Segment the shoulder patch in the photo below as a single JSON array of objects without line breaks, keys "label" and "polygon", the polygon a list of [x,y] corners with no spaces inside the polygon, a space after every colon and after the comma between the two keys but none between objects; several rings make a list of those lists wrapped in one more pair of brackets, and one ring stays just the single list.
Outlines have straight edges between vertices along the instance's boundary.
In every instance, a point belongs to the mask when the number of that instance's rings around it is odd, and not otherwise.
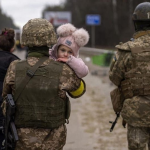
[{"label": "shoulder patch", "polygon": [[130,41],[134,41],[134,38],[131,38]]},{"label": "shoulder patch", "polygon": [[112,62],[116,62],[117,58],[116,59],[116,55],[115,55],[112,60]]}]

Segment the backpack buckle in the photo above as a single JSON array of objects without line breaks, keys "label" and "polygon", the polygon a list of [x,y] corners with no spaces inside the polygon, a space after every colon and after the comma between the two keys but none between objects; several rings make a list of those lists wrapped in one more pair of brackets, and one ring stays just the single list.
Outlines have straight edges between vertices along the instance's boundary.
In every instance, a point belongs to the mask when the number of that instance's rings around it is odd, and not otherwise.
[{"label": "backpack buckle", "polygon": [[29,71],[28,69],[27,74],[29,77],[33,77],[34,75],[34,71],[33,73],[30,69]]}]

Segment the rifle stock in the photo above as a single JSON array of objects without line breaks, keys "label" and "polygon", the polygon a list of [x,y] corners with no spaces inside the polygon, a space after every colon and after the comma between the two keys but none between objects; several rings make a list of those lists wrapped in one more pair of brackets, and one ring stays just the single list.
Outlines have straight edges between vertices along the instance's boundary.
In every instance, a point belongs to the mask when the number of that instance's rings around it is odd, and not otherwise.
[{"label": "rifle stock", "polygon": [[13,98],[11,94],[7,94],[6,105],[6,115],[4,123],[4,127],[5,141],[5,150],[14,150],[16,145],[17,140],[18,142],[18,137],[16,128],[14,122],[15,108],[15,104]]},{"label": "rifle stock", "polygon": [[108,122],[112,124],[111,129],[110,127],[110,132],[112,132],[117,122],[119,117],[120,117],[120,112],[116,112],[116,117],[114,122],[110,121]]}]

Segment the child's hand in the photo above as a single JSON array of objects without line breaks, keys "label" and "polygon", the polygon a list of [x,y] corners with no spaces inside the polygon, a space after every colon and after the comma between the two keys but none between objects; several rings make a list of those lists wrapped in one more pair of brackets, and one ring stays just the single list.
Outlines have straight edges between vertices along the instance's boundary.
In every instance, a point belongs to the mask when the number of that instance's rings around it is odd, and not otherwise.
[{"label": "child's hand", "polygon": [[57,61],[65,62],[65,63],[70,59],[68,58],[64,57],[66,58],[58,58]]}]

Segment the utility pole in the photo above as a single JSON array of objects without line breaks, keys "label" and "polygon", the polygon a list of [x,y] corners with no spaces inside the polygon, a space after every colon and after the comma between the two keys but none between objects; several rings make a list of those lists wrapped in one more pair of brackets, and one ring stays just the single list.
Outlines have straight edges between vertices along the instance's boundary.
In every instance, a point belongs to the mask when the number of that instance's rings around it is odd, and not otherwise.
[{"label": "utility pole", "polygon": [[96,25],[100,25],[101,21],[101,18],[99,14],[87,14],[86,17],[86,24],[91,26],[91,36],[92,34],[91,43],[92,45],[90,46],[95,47],[95,27]]},{"label": "utility pole", "polygon": [[0,1],[0,13],[2,13],[1,1],[1,0]]},{"label": "utility pole", "polygon": [[117,7],[117,0],[112,0],[113,8],[113,13],[114,27],[115,31],[118,36],[119,34],[119,30],[117,21],[118,21]]},{"label": "utility pole", "polygon": [[0,1],[0,10],[1,8],[1,0]]},{"label": "utility pole", "polygon": [[95,25],[92,25],[91,28],[92,41],[92,45],[91,43],[92,47],[95,47]]}]

